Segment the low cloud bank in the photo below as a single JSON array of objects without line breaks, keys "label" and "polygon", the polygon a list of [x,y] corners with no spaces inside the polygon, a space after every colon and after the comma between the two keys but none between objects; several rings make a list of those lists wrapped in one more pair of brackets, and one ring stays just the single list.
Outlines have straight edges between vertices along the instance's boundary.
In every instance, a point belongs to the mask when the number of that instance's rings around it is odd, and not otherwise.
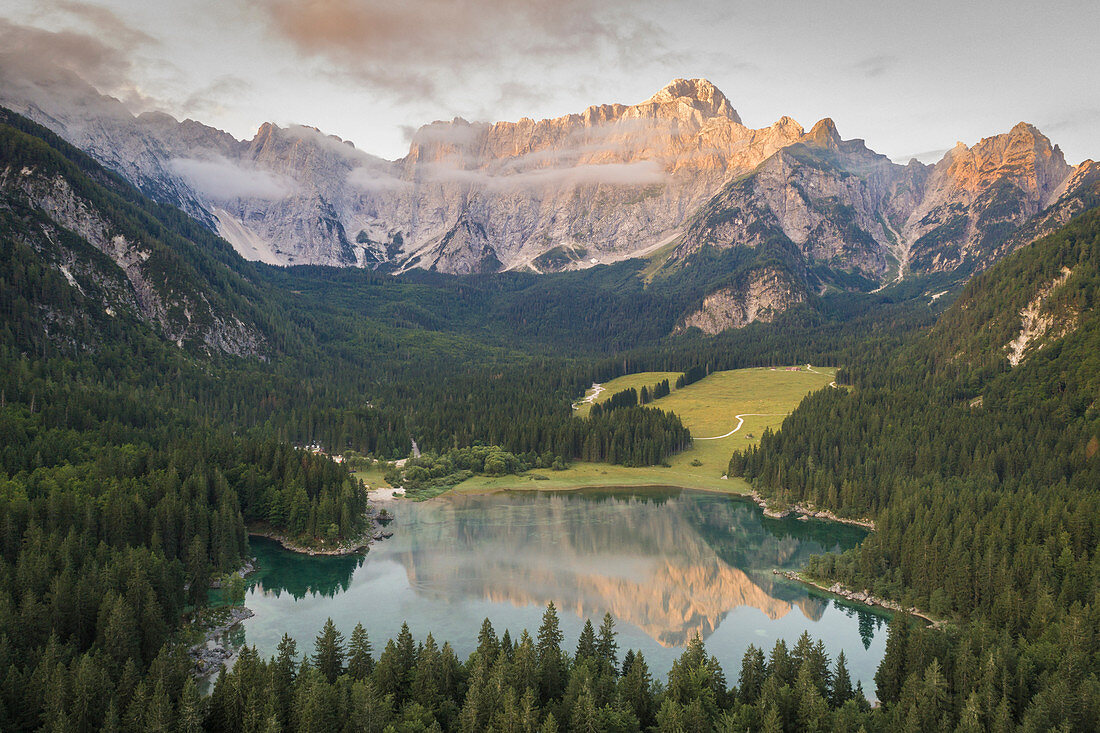
[{"label": "low cloud bank", "polygon": [[169,162],[172,170],[186,180],[198,191],[216,201],[227,201],[243,198],[275,200],[288,197],[296,191],[296,184],[288,178],[265,171],[244,167],[224,158],[212,159],[174,158]]}]

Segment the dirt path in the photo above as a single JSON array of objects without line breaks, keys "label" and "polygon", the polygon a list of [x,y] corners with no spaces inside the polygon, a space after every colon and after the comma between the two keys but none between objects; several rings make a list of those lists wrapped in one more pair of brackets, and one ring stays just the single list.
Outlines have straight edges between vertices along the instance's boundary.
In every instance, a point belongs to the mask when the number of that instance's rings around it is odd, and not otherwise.
[{"label": "dirt path", "polygon": [[738,431],[742,427],[744,420],[743,418],[749,416],[784,416],[791,413],[742,413],[734,416],[738,421],[737,426],[727,433],[719,436],[707,437],[698,437],[693,440],[716,440],[726,438],[731,436]]},{"label": "dirt path", "polygon": [[586,396],[580,401],[572,403],[572,409],[577,410],[581,404],[594,404],[599,397],[599,396],[605,389],[603,385],[598,383],[593,383],[591,387],[592,393]]},{"label": "dirt path", "polygon": [[[812,368],[811,364],[806,364],[807,371],[820,375],[825,376],[830,376],[818,371]],[[836,389],[837,385],[834,380],[827,385]]]}]

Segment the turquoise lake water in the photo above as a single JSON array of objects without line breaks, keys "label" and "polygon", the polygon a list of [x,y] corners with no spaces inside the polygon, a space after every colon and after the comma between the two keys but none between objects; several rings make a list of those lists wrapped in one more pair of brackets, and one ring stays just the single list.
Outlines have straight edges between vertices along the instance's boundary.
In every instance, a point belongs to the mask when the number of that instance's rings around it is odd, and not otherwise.
[{"label": "turquoise lake water", "polygon": [[710,653],[718,657],[731,684],[735,683],[743,653],[750,643],[769,651],[779,637],[792,644],[804,630],[824,641],[832,658],[843,648],[853,676],[873,695],[873,674],[885,650],[886,619],[809,592],[805,587],[774,575],[773,569],[799,569],[812,554],[843,551],[861,542],[865,530],[831,522],[766,519],[758,507],[741,498],[679,490],[619,490],[570,492],[508,492],[477,496],[446,496],[422,503],[398,501],[390,505],[393,537],[374,545],[365,556],[311,557],[292,553],[265,539],[252,537],[251,544],[260,564],[244,603],[257,614],[243,623],[243,640],[269,657],[285,630],[307,651],[326,618],[331,617],[347,637],[357,622],[362,622],[377,652],[406,620],[418,641],[431,631],[438,642],[449,641],[462,659],[473,649],[482,620],[489,617],[499,636],[507,628],[515,639],[524,628],[535,634],[548,601],[557,604],[566,646],[572,649],[587,617],[597,626],[605,611],[615,617],[620,650],[641,649],[655,675],[664,676],[691,637],[700,633]]}]

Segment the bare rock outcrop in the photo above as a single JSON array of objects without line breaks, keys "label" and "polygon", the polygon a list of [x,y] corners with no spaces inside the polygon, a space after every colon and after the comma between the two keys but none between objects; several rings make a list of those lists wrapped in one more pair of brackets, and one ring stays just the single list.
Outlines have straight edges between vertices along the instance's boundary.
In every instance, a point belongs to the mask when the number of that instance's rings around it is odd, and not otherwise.
[{"label": "bare rock outcrop", "polygon": [[794,283],[787,273],[774,268],[765,268],[745,275],[739,284],[720,288],[705,297],[701,307],[683,319],[675,331],[681,332],[691,328],[697,328],[708,334],[715,334],[728,329],[743,327],[753,322],[771,322],[778,315],[792,306],[805,300],[805,292]]}]

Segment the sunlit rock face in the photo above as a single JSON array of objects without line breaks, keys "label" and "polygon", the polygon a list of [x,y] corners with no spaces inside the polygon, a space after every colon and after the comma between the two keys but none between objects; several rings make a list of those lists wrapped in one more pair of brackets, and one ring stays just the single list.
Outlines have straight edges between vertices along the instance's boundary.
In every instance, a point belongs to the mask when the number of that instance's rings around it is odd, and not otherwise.
[{"label": "sunlit rock face", "polygon": [[[507,505],[508,518],[490,518],[501,506],[490,497],[457,497],[418,509],[415,530],[394,535],[394,545],[383,550],[404,565],[412,588],[429,597],[452,600],[457,597],[540,607],[551,601],[580,616],[598,616],[606,611],[638,627],[663,646],[682,646],[696,634],[708,637],[731,610],[746,605],[757,609],[773,620],[783,617],[797,605],[808,618],[819,619],[826,604],[803,594],[784,594],[774,584],[771,568],[800,564],[811,554],[828,548],[815,540],[801,541],[767,532],[748,504],[727,501],[715,506],[706,518],[699,513],[698,505],[673,498],[660,502],[616,498],[602,504],[599,511],[582,517],[585,507],[562,497],[532,496],[529,501]],[[735,546],[709,543],[700,526],[708,524],[715,528],[715,536],[736,537]]]},{"label": "sunlit rock face", "polygon": [[767,267],[747,272],[736,284],[723,287],[708,294],[699,308],[684,318],[677,326],[676,333],[696,328],[707,334],[715,334],[731,328],[740,328],[754,322],[769,322],[793,305],[804,301],[806,297],[805,291],[784,271]]},{"label": "sunlit rock face", "polygon": [[520,270],[545,272],[586,267],[650,253],[665,244],[675,245],[671,262],[683,262],[704,248],[754,248],[766,258],[783,260],[802,297],[832,288],[869,290],[912,274],[978,270],[1080,210],[1096,177],[1095,163],[1069,167],[1058,148],[1026,123],[969,147],[960,144],[935,165],[896,165],[857,139],[843,140],[829,118],[807,131],[787,116],[762,129],[747,128],[725,95],[706,79],[677,79],[640,104],[603,104],[553,119],[489,123],[456,119],[420,127],[405,158],[385,161],[311,127],[263,124],[253,139],[240,141],[202,123],[155,113],[132,116],[121,102],[99,94],[70,71],[0,59],[0,103],[51,128],[161,202],[177,205],[223,235],[244,257],[276,264],[318,264],[403,270],[421,268],[459,274]]},{"label": "sunlit rock face", "polygon": [[[802,134],[801,127],[787,119],[758,131],[746,128],[724,95],[708,81],[678,79],[641,104],[592,106],[583,112],[552,119],[496,123],[438,122],[421,128],[414,137],[409,154],[397,164],[404,185],[385,201],[397,208],[379,205],[380,220],[398,224],[406,231],[402,265],[458,272],[469,266],[447,249],[457,227],[477,230],[468,247],[480,261],[487,245],[503,269],[558,269],[611,261],[642,252],[677,235],[684,220],[731,175],[748,170]],[[567,261],[543,257],[558,248],[584,253]]]},{"label": "sunlit rock face", "polygon": [[[555,119],[493,123],[438,122],[422,127],[413,138],[408,155],[393,163],[365,154],[346,142],[306,127],[262,126],[252,141],[242,141],[190,120],[180,123],[163,114],[131,116],[119,102],[100,95],[69,72],[59,70],[11,69],[0,81],[0,101],[57,131],[159,200],[181,206],[218,230],[246,257],[281,264],[417,267],[462,272],[590,266],[635,254],[678,234],[681,223],[731,175],[747,171],[802,134],[802,129],[788,117],[761,131],[746,128],[724,95],[708,81],[677,79],[643,103],[602,105]],[[584,254],[565,260],[538,258],[562,246]]]},{"label": "sunlit rock face", "polygon": [[922,200],[904,223],[903,232],[912,245],[911,262],[913,267],[925,271],[952,270],[968,258],[978,259],[1002,243],[1012,231],[1053,203],[1073,181],[1078,170],[1067,164],[1060,149],[1034,127],[1020,122],[1009,132],[984,139],[970,148],[960,143],[932,168]]}]

